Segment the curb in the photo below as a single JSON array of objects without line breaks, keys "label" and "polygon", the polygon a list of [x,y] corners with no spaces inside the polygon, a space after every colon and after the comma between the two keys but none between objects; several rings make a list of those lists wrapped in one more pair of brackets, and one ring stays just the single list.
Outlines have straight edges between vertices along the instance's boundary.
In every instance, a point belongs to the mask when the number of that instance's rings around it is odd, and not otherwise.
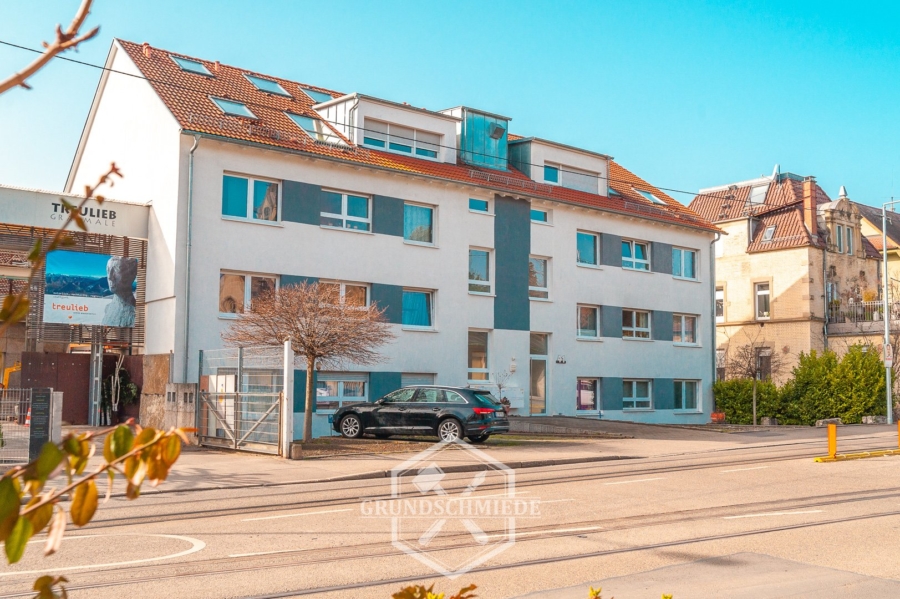
[{"label": "curb", "polygon": [[[307,484],[317,484],[348,481],[391,478],[391,470],[376,470],[357,474],[317,479],[308,479],[271,483],[257,483],[242,485],[222,485],[185,489],[163,489],[140,493],[142,497],[160,494],[197,492],[221,490],[229,490],[276,487]],[[637,459],[641,456],[597,456],[599,457],[537,460],[503,463],[512,470],[563,465]],[[446,473],[477,472],[491,469],[485,464],[453,465],[440,468]],[[126,496],[125,492],[114,492],[109,496],[117,498]]]}]

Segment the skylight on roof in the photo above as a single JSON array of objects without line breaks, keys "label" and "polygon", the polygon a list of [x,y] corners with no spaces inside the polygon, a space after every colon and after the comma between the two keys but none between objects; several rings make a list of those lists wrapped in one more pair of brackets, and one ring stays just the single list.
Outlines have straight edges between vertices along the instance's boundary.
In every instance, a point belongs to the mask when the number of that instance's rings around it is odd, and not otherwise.
[{"label": "skylight on roof", "polygon": [[301,91],[312,99],[317,103],[322,103],[330,101],[334,98],[329,94],[301,87]]},{"label": "skylight on roof", "polygon": [[172,55],[169,57],[184,71],[211,77],[214,75],[201,63],[197,61]]},{"label": "skylight on roof", "polygon": [[244,77],[254,84],[258,90],[269,93],[291,97],[289,93],[277,82],[245,73]]},{"label": "skylight on roof", "polygon": [[777,226],[774,225],[767,227],[764,233],[763,240],[764,241],[771,241],[773,238],[776,227]]},{"label": "skylight on roof", "polygon": [[611,196],[620,196],[621,194],[617,191],[611,187],[609,187],[608,190],[608,195]]},{"label": "skylight on roof", "polygon": [[331,130],[322,120],[310,117],[284,112],[296,125],[302,129],[314,140],[331,143],[346,145],[344,141]]},{"label": "skylight on roof", "polygon": [[749,199],[749,203],[752,205],[763,204],[765,201],[767,191],[769,186],[767,183],[763,185],[756,186],[751,189]]},{"label": "skylight on roof", "polygon": [[211,97],[212,102],[224,113],[228,115],[257,119],[256,115],[244,104],[239,102],[218,98]]},{"label": "skylight on roof", "polygon": [[666,203],[651,193],[650,192],[634,188],[636,192],[637,192],[651,202],[656,204],[665,205]]}]

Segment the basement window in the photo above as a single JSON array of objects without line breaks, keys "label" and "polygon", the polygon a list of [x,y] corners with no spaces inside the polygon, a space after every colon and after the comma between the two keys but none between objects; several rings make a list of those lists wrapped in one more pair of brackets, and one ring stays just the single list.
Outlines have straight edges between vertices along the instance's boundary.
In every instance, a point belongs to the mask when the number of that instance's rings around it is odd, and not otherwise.
[{"label": "basement window", "polygon": [[764,233],[763,240],[764,241],[770,241],[773,239],[776,226],[773,225],[766,228]]},{"label": "basement window", "polygon": [[289,97],[291,97],[289,93],[277,82],[248,74],[244,74],[244,77],[248,80],[259,90],[268,93]]},{"label": "basement window", "polygon": [[212,102],[225,114],[235,116],[254,119],[257,119],[256,115],[244,104],[239,102],[212,97],[211,98]]},{"label": "basement window", "polygon": [[213,76],[212,74],[203,64],[198,61],[170,55],[170,58],[184,71],[211,77]]}]

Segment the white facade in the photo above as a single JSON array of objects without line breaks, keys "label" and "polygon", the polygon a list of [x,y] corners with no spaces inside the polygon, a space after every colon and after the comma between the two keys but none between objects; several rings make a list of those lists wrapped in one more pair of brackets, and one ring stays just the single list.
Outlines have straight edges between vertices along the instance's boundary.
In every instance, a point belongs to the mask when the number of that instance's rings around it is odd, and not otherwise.
[{"label": "white facade", "polygon": [[[711,252],[713,232],[544,199],[529,194],[352,164],[184,132],[147,82],[113,73],[104,75],[66,188],[75,189],[93,179],[114,158],[126,176],[113,195],[151,202],[148,261],[146,354],[175,353],[175,381],[195,382],[198,376],[198,351],[223,347],[221,336],[235,316],[219,314],[221,274],[261,275],[285,282],[294,276],[432,292],[434,325],[428,331],[395,324],[397,340],[383,349],[384,363],[359,372],[433,374],[436,384],[467,385],[469,331],[488,331],[490,383],[502,372],[510,373],[506,386],[518,414],[530,414],[530,333],[549,333],[546,413],[622,419],[647,422],[707,423],[714,369]],[[286,182],[359,195],[433,207],[433,244],[413,243],[400,235],[332,229],[315,223],[284,219]],[[496,328],[497,306],[497,245],[508,240],[495,238],[497,202],[502,198],[548,212],[548,223],[530,223],[530,255],[548,259],[548,298],[529,301],[529,331]],[[655,251],[669,252],[676,246],[696,251],[695,278],[689,281],[666,272],[643,272],[610,265],[579,265],[576,258],[577,231],[598,234],[598,253],[603,236],[653,242]],[[315,108],[350,139],[349,126],[371,117],[441,134],[440,162],[456,162],[456,118],[351,95]],[[638,340],[600,334],[592,341],[577,338],[578,305],[658,312],[653,328],[671,328],[673,312],[696,317],[695,343],[683,345],[663,340]],[[223,179],[229,175],[279,183],[279,220],[268,222],[223,216]],[[673,380],[696,382],[698,403],[688,409],[662,408],[651,398],[651,409],[604,408],[604,378],[622,387],[621,380],[650,380],[654,396],[670,398]],[[539,158],[597,173],[599,193],[606,194],[607,159],[601,155],[568,151],[542,142]],[[469,249],[491,250],[492,294],[469,293]],[[598,380],[596,408],[577,412],[576,387],[579,376]],[[114,69],[134,73],[136,65],[114,45],[109,64]],[[488,213],[470,210],[469,199],[488,201]],[[317,433],[326,431],[325,410],[316,421]],[[378,389],[372,378],[366,396]],[[603,249],[621,251],[615,241]],[[665,263],[665,255],[650,258]]]}]

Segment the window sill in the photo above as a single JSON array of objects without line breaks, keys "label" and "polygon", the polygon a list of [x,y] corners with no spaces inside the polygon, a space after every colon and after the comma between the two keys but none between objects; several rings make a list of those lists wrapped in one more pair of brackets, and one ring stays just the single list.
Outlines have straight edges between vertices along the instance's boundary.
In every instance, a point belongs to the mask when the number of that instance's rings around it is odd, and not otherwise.
[{"label": "window sill", "polygon": [[551,298],[543,298],[529,297],[529,300],[532,301],[549,303],[553,303]]},{"label": "window sill", "polygon": [[425,327],[405,326],[401,325],[401,330],[405,331],[414,332],[436,333],[439,331],[432,327]]},{"label": "window sill", "polygon": [[624,336],[621,338],[626,341],[646,342],[650,342],[655,341],[651,338],[626,337]]},{"label": "window sill", "polygon": [[690,278],[677,276],[673,275],[673,279],[677,280],[682,281],[697,283],[701,283],[702,281],[696,278]]},{"label": "window sill", "polygon": [[576,262],[576,266],[582,268],[590,269],[595,270],[603,270],[603,268],[599,265],[584,263]]},{"label": "window sill", "polygon": [[360,234],[369,235],[375,235],[373,232],[369,231],[340,227],[335,227],[323,225],[319,225],[320,229]]},{"label": "window sill", "polygon": [[484,216],[494,217],[495,216],[493,213],[475,210],[469,209],[470,214],[471,213],[476,214]]},{"label": "window sill", "polygon": [[758,317],[754,320],[761,322],[763,322],[771,320],[771,317]]},{"label": "window sill", "polygon": [[637,268],[622,266],[622,270],[624,270],[634,272],[646,273],[648,274],[652,272],[649,268],[647,269]]},{"label": "window sill", "polygon": [[531,223],[536,225],[547,226],[552,227],[554,223],[539,221],[531,220]]},{"label": "window sill", "polygon": [[673,346],[679,347],[694,348],[699,348],[703,347],[700,344],[696,343],[691,343],[673,342]]},{"label": "window sill", "polygon": [[577,338],[576,336],[576,341],[587,342],[601,342],[602,344],[602,339],[598,337],[582,337],[578,336]]},{"label": "window sill", "polygon": [[227,314],[219,313],[217,318],[224,320],[235,320],[237,319],[239,315],[237,314]]},{"label": "window sill", "polygon": [[267,221],[259,219],[237,217],[225,215],[221,215],[221,220],[227,221],[245,223],[260,225],[271,227],[279,227],[283,229],[284,225],[282,221]]},{"label": "window sill", "polygon": [[472,296],[491,297],[496,297],[496,295],[492,293],[468,291],[468,294]]},{"label": "window sill", "polygon": [[439,245],[432,243],[426,243],[411,241],[404,239],[403,243],[406,245],[435,249],[439,249]]}]

